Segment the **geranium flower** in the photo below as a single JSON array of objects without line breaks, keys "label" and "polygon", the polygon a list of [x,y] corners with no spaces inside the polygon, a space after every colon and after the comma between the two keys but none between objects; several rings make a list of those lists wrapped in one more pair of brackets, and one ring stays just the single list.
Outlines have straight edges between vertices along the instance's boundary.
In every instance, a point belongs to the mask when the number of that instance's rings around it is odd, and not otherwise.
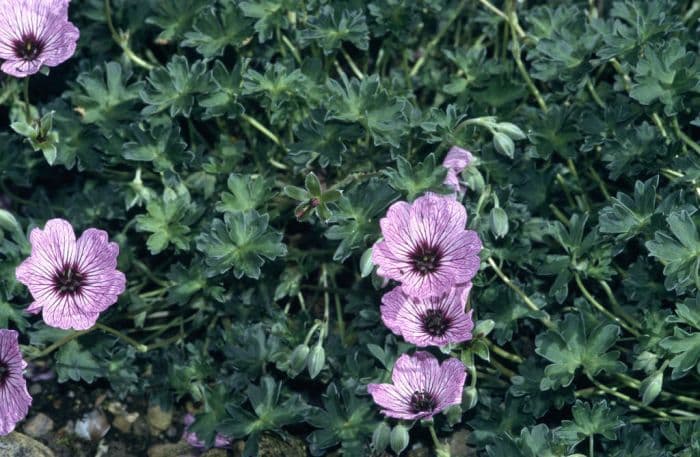
[{"label": "geranium flower", "polygon": [[447,173],[444,182],[444,184],[451,188],[456,192],[460,194],[466,191],[466,188],[460,183],[459,176],[464,169],[473,161],[473,157],[470,152],[457,146],[453,146],[448,152],[443,162],[443,167],[447,168]]},{"label": "geranium flower", "polygon": [[[184,430],[182,439],[187,442],[191,446],[197,448],[202,448],[206,447],[204,441],[200,440],[196,433],[189,431],[189,426],[196,420],[192,414],[187,414],[184,418],[185,430]],[[231,439],[217,433],[215,437],[214,448],[226,448],[231,446]]]},{"label": "geranium flower", "polygon": [[460,343],[471,339],[473,326],[471,312],[465,313],[464,308],[471,284],[466,287],[453,288],[447,293],[439,296],[420,299],[411,297],[405,294],[399,286],[382,296],[381,314],[384,324],[394,333],[401,336],[408,342],[420,347],[433,346],[444,346],[451,343]]},{"label": "geranium flower", "polygon": [[434,356],[427,352],[420,351],[411,356],[404,354],[396,361],[392,373],[392,384],[368,384],[368,391],[372,396],[375,403],[382,408],[382,413],[390,417],[409,420],[430,418],[450,406],[460,404],[462,399],[462,392],[466,379],[465,367],[462,362],[455,358],[451,358],[440,364]]},{"label": "geranium flower", "polygon": [[483,248],[476,232],[465,229],[467,217],[465,208],[451,197],[429,193],[417,199],[411,204],[400,202],[395,203],[388,209],[386,217],[380,220],[383,240],[374,244],[372,260],[378,267],[377,273],[381,276],[401,282],[404,293],[414,297],[421,298],[440,295],[447,292],[454,286],[465,285],[474,277],[480,266],[479,252]]},{"label": "geranium flower", "polygon": [[0,68],[5,73],[21,78],[37,73],[43,65],[55,67],[74,55],[80,31],[68,20],[68,8],[69,0],[0,0],[0,59],[5,60]]},{"label": "geranium flower", "polygon": [[18,341],[18,334],[15,330],[0,329],[0,435],[7,435],[13,431],[17,422],[25,418],[32,402],[32,398],[27,391],[26,381],[22,374],[27,365],[21,354]]},{"label": "geranium flower", "polygon": [[31,256],[16,268],[16,278],[28,287],[35,301],[26,310],[32,314],[43,310],[43,318],[47,325],[64,329],[84,330],[93,326],[100,314],[116,302],[118,297],[125,289],[125,275],[116,269],[119,247],[116,243],[108,241],[108,234],[104,231],[92,228],[86,230],[77,241],[71,223],[62,219],[51,219],[46,224],[44,230],[34,228],[29,236],[32,247]]}]

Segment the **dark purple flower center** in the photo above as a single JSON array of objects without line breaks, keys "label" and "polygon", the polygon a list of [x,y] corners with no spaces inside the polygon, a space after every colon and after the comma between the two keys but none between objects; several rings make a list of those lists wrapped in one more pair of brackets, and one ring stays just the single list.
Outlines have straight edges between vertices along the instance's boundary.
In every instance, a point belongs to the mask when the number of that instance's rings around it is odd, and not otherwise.
[{"label": "dark purple flower center", "polygon": [[75,265],[68,265],[54,275],[53,280],[54,290],[61,295],[66,295],[79,293],[85,281],[85,275],[81,273]]},{"label": "dark purple flower center", "polygon": [[415,249],[411,256],[412,263],[415,271],[424,276],[424,275],[435,272],[440,266],[442,255],[441,250],[437,247],[426,244],[420,244]]},{"label": "dark purple flower center", "polygon": [[0,387],[2,387],[5,383],[10,374],[10,370],[8,365],[4,362],[0,360]]},{"label": "dark purple flower center", "polygon": [[452,323],[452,320],[446,316],[444,310],[434,309],[429,309],[423,314],[422,318],[423,330],[430,335],[434,337],[439,337],[444,335],[450,327]]},{"label": "dark purple flower center", "polygon": [[433,395],[431,393],[424,391],[415,391],[412,395],[410,401],[410,405],[412,413],[432,412],[436,406],[436,402]]},{"label": "dark purple flower center", "polygon": [[13,43],[13,50],[17,58],[29,61],[36,59],[42,52],[44,48],[44,43],[35,36],[31,34],[22,36],[21,40],[15,40]]}]

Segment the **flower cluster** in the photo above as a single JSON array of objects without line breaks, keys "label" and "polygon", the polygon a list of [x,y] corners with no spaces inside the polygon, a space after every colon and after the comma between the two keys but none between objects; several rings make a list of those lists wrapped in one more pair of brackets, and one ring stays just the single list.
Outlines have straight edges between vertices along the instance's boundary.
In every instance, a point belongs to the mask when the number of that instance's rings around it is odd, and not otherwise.
[{"label": "flower cluster", "polygon": [[[459,174],[473,159],[468,151],[455,147],[450,150],[443,164],[448,170],[445,184],[456,192],[450,196],[428,193],[410,203],[401,201],[393,204],[380,222],[383,238],[373,246],[372,256],[378,275],[400,283],[382,297],[381,314],[383,322],[392,332],[418,347],[437,346],[460,343],[471,339],[473,326],[472,313],[464,311],[473,279],[480,267],[481,242],[476,232],[466,229],[467,216],[465,207],[453,198],[465,191],[459,181]],[[429,418],[451,405],[461,403],[461,394],[466,378],[465,367],[459,360],[452,358],[440,364],[434,356],[421,350],[412,356],[402,355],[395,364],[392,374],[393,384],[369,384],[368,391],[387,416],[405,419]]]},{"label": "flower cluster", "polygon": [[[43,312],[43,320],[47,325],[63,329],[85,330],[94,326],[100,314],[116,302],[118,296],[125,290],[126,276],[116,269],[119,246],[113,242],[109,242],[106,231],[89,228],[77,240],[72,226],[68,221],[61,219],[50,219],[43,229],[36,228],[31,231],[29,239],[32,247],[30,256],[16,268],[16,279],[28,287],[34,301],[26,310],[31,313]],[[0,435],[9,434],[14,428],[16,423],[25,417],[32,400],[26,389],[26,382],[22,374],[27,365],[20,352],[17,331],[0,329],[0,399]]]},{"label": "flower cluster", "polygon": [[[31,313],[42,312],[46,324],[57,328],[83,330],[93,327],[100,313],[116,302],[118,296],[125,289],[125,275],[116,270],[116,261],[119,250],[117,243],[108,243],[106,232],[90,228],[76,241],[72,226],[63,219],[52,219],[47,222],[44,230],[34,229],[30,235],[32,254],[16,270],[16,278],[28,287],[35,301],[26,309]],[[0,0],[0,70],[14,77],[23,78],[38,72],[42,66],[56,66],[70,58],[75,50],[80,31],[68,20],[68,0]],[[0,432],[2,436],[13,431],[16,424],[26,416],[32,399],[27,390],[23,372],[27,365],[20,352],[18,332],[0,328]]]}]

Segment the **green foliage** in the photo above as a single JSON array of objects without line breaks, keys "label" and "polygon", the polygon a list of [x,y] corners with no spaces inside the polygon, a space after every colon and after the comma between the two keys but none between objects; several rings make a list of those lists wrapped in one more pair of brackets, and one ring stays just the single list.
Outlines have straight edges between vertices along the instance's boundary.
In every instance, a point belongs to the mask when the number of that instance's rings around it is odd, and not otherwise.
[{"label": "green foliage", "polygon": [[[382,325],[381,295],[398,285],[377,276],[371,249],[382,236],[380,222],[392,202],[413,200],[428,191],[459,199],[484,246],[467,303],[476,325],[472,341],[430,351],[440,358],[459,357],[468,367],[462,402],[431,418],[439,442],[451,442],[453,453],[508,457],[693,457],[700,454],[700,397],[694,387],[700,374],[700,239],[697,214],[700,177],[700,35],[698,2],[666,0],[556,1],[360,0],[206,0],[109,1],[109,22],[103,0],[70,3],[70,17],[82,34],[74,57],[29,79],[0,78],[0,221],[0,327],[17,329],[33,377],[36,366],[54,370],[66,390],[80,391],[77,382],[133,405],[172,404],[177,423],[186,408],[197,416],[190,429],[211,447],[218,432],[245,442],[244,455],[264,455],[268,439],[301,447],[300,454],[362,456],[416,452],[434,446],[426,422],[385,418],[367,393],[367,383],[387,382],[398,355],[418,350]],[[126,291],[98,320],[135,341],[97,331],[74,334],[41,325],[41,316],[24,312],[34,298],[16,278],[16,267],[31,253],[31,231],[55,216],[70,220],[79,235],[90,226],[105,230],[119,247],[118,268],[127,276]],[[457,175],[464,194],[445,187],[444,158],[453,145],[469,150],[475,160]],[[47,403],[35,395],[32,416]]]},{"label": "green foliage", "polygon": [[218,219],[214,220],[209,231],[200,235],[197,239],[197,248],[204,253],[209,273],[213,275],[224,273],[232,269],[236,278],[240,278],[244,275],[255,279],[259,278],[261,272],[260,267],[264,264],[265,259],[272,260],[278,257],[286,255],[287,251],[285,245],[281,243],[282,235],[268,227],[269,215],[261,214],[254,210],[249,210],[244,212],[224,213],[224,220]]}]

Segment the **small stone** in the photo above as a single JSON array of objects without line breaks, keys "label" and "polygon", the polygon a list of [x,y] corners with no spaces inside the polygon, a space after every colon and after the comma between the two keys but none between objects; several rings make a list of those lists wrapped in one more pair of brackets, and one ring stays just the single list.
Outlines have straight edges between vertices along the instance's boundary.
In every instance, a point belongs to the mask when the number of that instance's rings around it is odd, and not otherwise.
[{"label": "small stone", "polygon": [[178,442],[180,443],[157,444],[150,447],[147,452],[148,457],[195,457],[191,447],[186,442]]},{"label": "small stone", "polygon": [[155,436],[158,435],[169,428],[172,424],[173,414],[172,410],[163,410],[158,404],[148,407],[148,422],[150,426],[151,434]]},{"label": "small stone", "polygon": [[120,415],[113,418],[112,424],[115,428],[121,432],[126,434],[131,431],[132,423],[128,420],[126,415]]},{"label": "small stone", "polygon": [[110,430],[111,426],[105,414],[100,409],[96,409],[84,415],[75,425],[75,434],[82,439],[88,441],[97,442],[101,440],[107,433]]},{"label": "small stone", "polygon": [[24,432],[28,435],[35,438],[39,438],[43,436],[52,431],[54,427],[54,423],[52,419],[43,413],[39,413],[27,421],[23,427]]},{"label": "small stone", "polygon": [[133,431],[134,435],[143,437],[147,435],[149,431],[149,427],[144,417],[140,417],[133,423]]},{"label": "small stone", "polygon": [[27,436],[17,432],[14,432],[5,436],[0,436],[0,454],[4,457],[55,457],[54,453],[48,448],[39,442]]},{"label": "small stone", "polygon": [[228,455],[227,451],[222,449],[215,449],[215,448],[209,450],[200,456],[203,457],[227,457]]},{"label": "small stone", "polygon": [[266,433],[266,434],[261,435],[259,443],[259,455],[269,457],[306,457],[308,453],[307,452],[305,442],[297,437],[291,435],[287,436],[284,440],[276,435]]}]

